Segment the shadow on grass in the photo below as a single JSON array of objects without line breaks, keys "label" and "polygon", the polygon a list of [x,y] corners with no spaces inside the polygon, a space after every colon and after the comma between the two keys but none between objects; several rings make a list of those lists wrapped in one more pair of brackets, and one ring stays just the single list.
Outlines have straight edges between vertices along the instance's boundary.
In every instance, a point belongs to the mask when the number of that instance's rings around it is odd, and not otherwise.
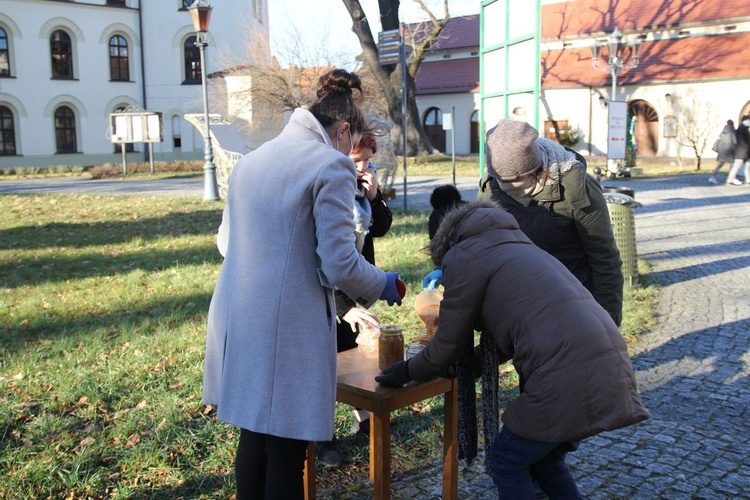
[{"label": "shadow on grass", "polygon": [[129,242],[136,239],[150,240],[187,235],[201,235],[216,234],[221,220],[221,211],[217,209],[195,211],[184,213],[171,213],[167,215],[129,221],[95,222],[91,223],[83,222],[50,223],[42,225],[32,225],[0,230],[0,250],[26,250],[59,247],[83,248],[89,246],[115,245]]},{"label": "shadow on grass", "polygon": [[192,246],[179,250],[152,250],[137,252],[126,252],[121,254],[103,253],[79,253],[74,256],[56,255],[7,260],[0,264],[0,286],[14,288],[31,284],[38,285],[45,283],[62,282],[73,279],[83,279],[93,277],[115,276],[132,272],[139,269],[148,272],[154,272],[177,266],[197,265],[207,263],[221,264],[221,257],[214,243],[200,246]]},{"label": "shadow on grass", "polygon": [[[158,299],[140,303],[137,307],[124,302],[109,310],[100,310],[81,317],[73,317],[62,312],[53,314],[42,312],[30,320],[24,321],[22,326],[16,325],[8,325],[0,331],[0,345],[3,349],[2,353],[3,357],[10,356],[20,350],[29,342],[37,342],[45,340],[53,340],[60,337],[73,335],[81,341],[85,340],[84,333],[92,333],[98,330],[109,331],[116,324],[119,328],[140,329],[145,333],[165,325],[176,329],[180,324],[196,321],[207,314],[211,293],[197,293],[178,297],[165,296]],[[114,331],[116,336],[117,327]]]}]

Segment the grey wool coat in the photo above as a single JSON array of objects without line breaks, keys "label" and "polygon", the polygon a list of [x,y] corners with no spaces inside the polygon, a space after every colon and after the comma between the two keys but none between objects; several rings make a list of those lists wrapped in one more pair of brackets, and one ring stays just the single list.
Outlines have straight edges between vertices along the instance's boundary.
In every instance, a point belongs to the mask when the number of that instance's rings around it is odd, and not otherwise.
[{"label": "grey wool coat", "polygon": [[409,375],[416,380],[428,380],[455,363],[468,342],[472,342],[474,328],[489,333],[496,343],[501,358],[511,359],[520,379],[520,395],[507,405],[501,421],[514,433],[528,439],[553,443],[578,440],[644,420],[649,415],[636,391],[636,382],[625,342],[612,319],[587,290],[558,260],[534,245],[520,229],[513,216],[488,201],[477,201],[447,214],[431,243],[433,264],[442,265],[445,290],[439,313],[439,326],[431,343],[408,363]]},{"label": "grey wool coat", "polygon": [[302,440],[329,440],[333,437],[336,387],[336,324],[334,290],[339,289],[367,308],[378,299],[386,283],[385,273],[367,262],[355,247],[355,229],[352,212],[356,187],[355,167],[349,158],[333,148],[323,127],[308,110],[297,109],[280,135],[239,160],[231,173],[227,201],[218,235],[219,251],[225,256],[209,309],[202,403],[216,405],[219,420],[260,433]]}]

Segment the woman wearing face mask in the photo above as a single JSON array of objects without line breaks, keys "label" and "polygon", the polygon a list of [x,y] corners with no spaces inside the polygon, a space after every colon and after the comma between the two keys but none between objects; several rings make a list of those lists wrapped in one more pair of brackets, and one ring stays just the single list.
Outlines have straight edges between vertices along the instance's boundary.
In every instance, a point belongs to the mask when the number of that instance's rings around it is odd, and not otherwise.
[{"label": "woman wearing face mask", "polygon": [[486,134],[487,174],[480,183],[479,198],[490,198],[515,217],[524,233],[537,245],[560,260],[592,294],[597,302],[608,312],[617,325],[621,325],[623,284],[622,265],[602,190],[594,178],[586,173],[586,163],[583,157],[573,151],[545,138],[540,138],[537,131],[524,121],[502,120]]},{"label": "woman wearing face mask", "polygon": [[750,135],[749,131],[750,125],[750,115],[744,115],[740,124],[735,132],[736,140],[734,163],[728,175],[726,182],[727,185],[742,185],[742,182],[736,177],[744,163],[744,181],[746,185],[750,185],[750,161],[747,160],[750,156]]},{"label": "woman wearing face mask", "polygon": [[[378,187],[377,171],[370,160],[377,151],[377,142],[372,130],[366,127],[359,142],[350,156],[355,165],[357,176],[357,188],[354,204],[355,235],[357,247],[369,263],[375,264],[373,237],[382,237],[387,233],[392,223],[392,215]],[[375,315],[365,309],[356,307],[356,302],[340,290],[336,292],[337,315],[340,320],[337,327],[337,351],[341,352],[356,348],[356,341],[360,327],[379,329],[380,321]],[[344,456],[334,441],[316,442],[316,452],[319,461],[327,466],[341,466],[344,461]],[[369,411],[356,409],[355,416],[358,424],[355,431],[369,437]]]},{"label": "woman wearing face mask", "polygon": [[355,228],[352,212],[356,182],[355,166],[348,157],[362,135],[364,121],[354,95],[362,93],[360,78],[343,70],[331,70],[319,79],[316,102],[307,109],[296,109],[280,135],[239,160],[230,175],[228,196],[218,236],[218,247],[224,259],[209,310],[202,403],[217,406],[217,419],[241,428],[235,464],[238,498],[303,498],[303,466],[308,441],[325,441],[333,437],[336,388],[336,316],[334,290],[339,289],[367,308],[379,299],[401,304],[396,285],[397,273],[385,273],[367,262],[355,246]]}]

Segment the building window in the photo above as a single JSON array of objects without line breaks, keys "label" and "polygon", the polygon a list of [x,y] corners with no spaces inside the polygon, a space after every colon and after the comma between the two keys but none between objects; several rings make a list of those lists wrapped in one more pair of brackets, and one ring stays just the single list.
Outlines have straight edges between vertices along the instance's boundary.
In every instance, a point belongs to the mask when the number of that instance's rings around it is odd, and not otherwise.
[{"label": "building window", "polygon": [[50,44],[52,60],[52,75],[54,79],[73,79],[72,45],[70,37],[65,31],[58,30],[52,33],[50,40]]},{"label": "building window", "polygon": [[423,124],[425,131],[432,146],[440,152],[446,152],[446,134],[442,126],[443,124],[443,112],[438,108],[433,107],[428,109],[425,115]]},{"label": "building window", "polygon": [[76,141],[76,133],[75,116],[72,110],[66,106],[60,106],[54,113],[56,148],[56,153],[73,153],[77,152]]},{"label": "building window", "polygon": [[171,122],[173,142],[173,150],[180,150],[182,146],[181,141],[181,118],[176,115],[172,117]]},{"label": "building window", "polygon": [[202,76],[201,71],[200,56],[199,49],[195,46],[196,40],[196,36],[191,36],[185,41],[184,48],[185,81],[182,83],[191,84],[200,84]]},{"label": "building window", "polygon": [[5,76],[10,76],[10,64],[9,45],[7,33],[4,29],[0,27],[0,77]]},{"label": "building window", "polygon": [[129,81],[129,62],[128,45],[126,39],[122,36],[116,35],[110,38],[109,47],[110,72],[112,81]]},{"label": "building window", "polygon": [[124,6],[126,6],[126,0],[107,0],[107,5]]},{"label": "building window", "polygon": [[13,113],[7,106],[0,106],[0,156],[16,155],[15,132]]},{"label": "building window", "polygon": [[478,154],[480,146],[479,135],[479,112],[475,110],[472,114],[470,118],[470,154]]}]

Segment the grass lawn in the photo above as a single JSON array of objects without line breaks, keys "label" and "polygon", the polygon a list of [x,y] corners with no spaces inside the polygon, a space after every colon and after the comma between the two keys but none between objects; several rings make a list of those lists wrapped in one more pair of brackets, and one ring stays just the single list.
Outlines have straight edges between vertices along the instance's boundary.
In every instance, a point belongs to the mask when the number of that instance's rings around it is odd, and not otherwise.
[{"label": "grass lawn", "polygon": [[[214,242],[223,204],[209,204],[187,197],[53,195],[0,195],[0,382],[2,401],[0,408],[0,498],[229,498],[235,493],[232,465],[238,430],[216,421],[213,409],[200,404],[206,314],[221,262]],[[397,210],[389,236],[376,241],[379,266],[400,271],[410,293],[402,307],[373,306],[383,321],[402,324],[408,337],[415,338],[420,323],[413,309],[413,299],[421,288],[421,277],[432,268],[422,248],[427,242],[426,212],[405,216]],[[442,401],[439,397],[395,413],[393,474],[418,469],[441,456]],[[349,462],[342,469],[319,469],[319,495],[341,497],[347,492],[368,492],[368,440],[351,434],[352,410],[339,404],[335,427]],[[651,325],[655,290],[646,286],[628,294],[623,331],[630,342]],[[505,377],[504,397],[512,398],[516,392],[514,376]]]}]

